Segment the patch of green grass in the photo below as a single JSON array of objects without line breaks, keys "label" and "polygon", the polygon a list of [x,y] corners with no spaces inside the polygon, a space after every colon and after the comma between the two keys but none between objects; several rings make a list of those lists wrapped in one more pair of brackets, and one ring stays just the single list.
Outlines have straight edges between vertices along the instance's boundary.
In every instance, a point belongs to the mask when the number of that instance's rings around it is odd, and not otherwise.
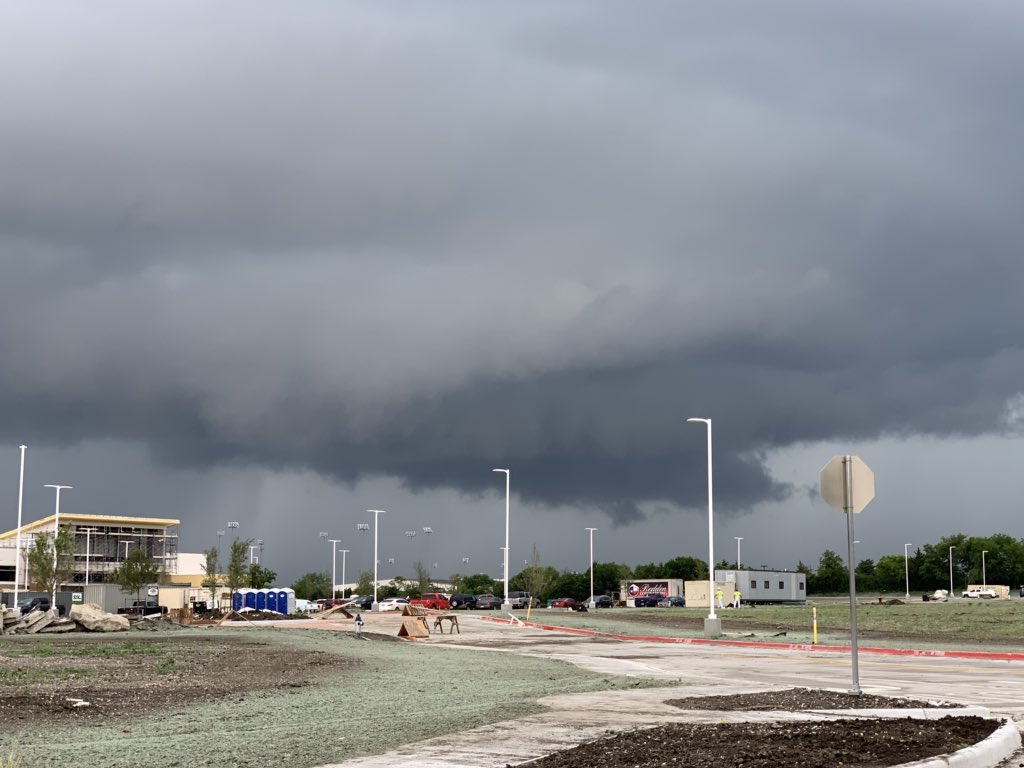
[{"label": "patch of green grass", "polygon": [[74,647],[73,654],[79,656],[86,656],[102,658],[115,658],[139,656],[152,656],[165,655],[169,650],[161,644],[140,642],[126,641],[127,642],[109,643],[85,644]]},{"label": "patch of green grass", "polygon": [[5,667],[0,669],[0,686],[17,686],[28,685],[42,682],[51,677],[46,670],[38,669],[28,669],[16,667]]},{"label": "patch of green grass", "polygon": [[167,657],[159,660],[156,665],[156,671],[161,674],[169,674],[178,671],[174,658]]}]

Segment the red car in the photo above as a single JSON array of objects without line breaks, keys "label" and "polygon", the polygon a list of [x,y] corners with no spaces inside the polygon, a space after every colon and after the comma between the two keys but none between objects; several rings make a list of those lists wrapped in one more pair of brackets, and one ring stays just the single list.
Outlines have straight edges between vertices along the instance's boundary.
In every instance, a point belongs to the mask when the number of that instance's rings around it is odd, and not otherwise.
[{"label": "red car", "polygon": [[568,609],[585,612],[587,609],[586,605],[579,602],[572,598],[564,597],[552,601],[551,606],[553,608],[559,608]]}]

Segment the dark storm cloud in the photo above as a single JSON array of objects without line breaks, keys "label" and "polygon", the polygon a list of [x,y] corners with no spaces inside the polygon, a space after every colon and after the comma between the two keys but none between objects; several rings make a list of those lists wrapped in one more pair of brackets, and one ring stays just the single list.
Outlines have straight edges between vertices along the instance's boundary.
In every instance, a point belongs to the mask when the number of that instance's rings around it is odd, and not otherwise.
[{"label": "dark storm cloud", "polygon": [[572,4],[482,9],[474,5],[432,5],[430,11],[322,3],[284,10],[259,3],[149,7],[111,3],[104,14],[69,3],[50,12],[6,6],[0,16],[0,265],[0,416],[10,434],[57,444],[99,438],[140,440],[166,463],[310,468],[348,481],[372,474],[397,474],[412,488],[493,489],[490,466],[515,466],[518,494],[549,504],[596,506],[620,523],[639,519],[643,501],[701,505],[705,492],[703,430],[684,418],[714,416],[717,475],[725,508],[739,511],[792,490],[768,477],[759,452],[800,442],[895,433],[966,434],[995,430],[1024,376],[1020,198],[1024,160],[1017,150],[1024,106],[1021,10],[1011,7],[786,4],[737,10],[650,5],[644,14]]}]

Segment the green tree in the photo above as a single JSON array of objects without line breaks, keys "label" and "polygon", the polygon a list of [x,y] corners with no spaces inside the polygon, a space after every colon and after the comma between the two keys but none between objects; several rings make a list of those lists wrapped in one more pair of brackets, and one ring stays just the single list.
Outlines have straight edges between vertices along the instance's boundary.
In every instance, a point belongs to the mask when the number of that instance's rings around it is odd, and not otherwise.
[{"label": "green tree", "polygon": [[356,588],[359,595],[366,595],[373,594],[374,590],[373,577],[373,573],[370,571],[360,571]]},{"label": "green tree", "polygon": [[122,592],[128,593],[135,592],[137,601],[140,598],[141,588],[156,582],[159,574],[159,564],[143,550],[137,547],[129,552],[127,556],[115,570],[110,574],[109,581],[117,585]]},{"label": "green tree", "polygon": [[311,572],[304,575],[297,581],[291,585],[297,599],[315,600],[329,597],[331,591],[330,574],[326,572],[315,573]]},{"label": "green tree", "polygon": [[239,540],[235,539],[231,544],[225,584],[230,591],[232,606],[234,602],[234,594],[249,582],[249,558],[251,539]]},{"label": "green tree", "polygon": [[878,589],[875,577],[875,562],[871,559],[866,559],[859,562],[855,569],[857,592],[872,592]]},{"label": "green tree", "polygon": [[880,557],[874,569],[873,577],[876,590],[883,592],[905,592],[906,579],[904,555],[900,555],[887,555]]},{"label": "green tree", "polygon": [[540,553],[535,543],[532,548],[530,562],[524,570],[509,580],[509,591],[526,591],[533,597],[540,599],[547,591],[557,573],[554,569],[542,566]]},{"label": "green tree", "polygon": [[260,589],[271,586],[277,580],[277,573],[257,563],[249,564],[248,575],[249,586],[254,589]]},{"label": "green tree", "polygon": [[414,575],[414,579],[416,583],[416,587],[421,595],[425,592],[432,592],[432,583],[430,571],[426,564],[421,561],[417,561],[413,563]]},{"label": "green tree", "polygon": [[610,563],[594,563],[594,590],[596,595],[606,594],[611,596],[621,592],[621,581],[632,579],[632,571],[626,564]]},{"label": "green tree", "polygon": [[582,602],[589,599],[589,572],[579,573],[564,571],[558,577],[549,590],[552,598],[570,597]]},{"label": "green tree", "polygon": [[217,547],[212,547],[204,552],[205,559],[204,566],[204,576],[202,581],[202,585],[205,589],[209,590],[213,598],[217,599],[217,591],[221,583],[222,578],[220,573],[219,558],[219,552]]},{"label": "green tree", "polygon": [[40,585],[45,592],[51,594],[51,605],[56,606],[56,588],[69,580],[74,572],[74,535],[71,528],[65,526],[59,530],[56,539],[48,532],[36,534],[34,541],[28,551],[28,565],[32,581]]},{"label": "green tree", "polygon": [[497,589],[496,584],[492,577],[486,574],[478,573],[463,578],[461,586],[464,592],[470,594],[494,594]]},{"label": "green tree", "polygon": [[808,590],[821,594],[827,594],[848,591],[848,571],[844,562],[838,554],[831,550],[825,550],[822,554],[819,562],[819,566],[815,574],[812,582],[808,584]]}]

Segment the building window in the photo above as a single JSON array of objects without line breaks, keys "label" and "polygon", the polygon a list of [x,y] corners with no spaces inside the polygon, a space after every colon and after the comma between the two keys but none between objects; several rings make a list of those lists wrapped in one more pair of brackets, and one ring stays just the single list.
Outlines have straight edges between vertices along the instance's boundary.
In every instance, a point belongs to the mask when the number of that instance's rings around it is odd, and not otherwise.
[{"label": "building window", "polygon": [[799,590],[800,591],[804,591],[805,587],[805,584],[802,582],[800,582],[798,586]]},{"label": "building window", "polygon": [[766,589],[770,589],[770,584],[768,580],[764,580],[764,588]]},{"label": "building window", "polygon": [[755,590],[756,588],[756,580],[751,580],[750,585],[751,590]]},{"label": "building window", "polygon": [[779,586],[780,590],[785,588],[785,586],[784,581],[779,580]]}]

